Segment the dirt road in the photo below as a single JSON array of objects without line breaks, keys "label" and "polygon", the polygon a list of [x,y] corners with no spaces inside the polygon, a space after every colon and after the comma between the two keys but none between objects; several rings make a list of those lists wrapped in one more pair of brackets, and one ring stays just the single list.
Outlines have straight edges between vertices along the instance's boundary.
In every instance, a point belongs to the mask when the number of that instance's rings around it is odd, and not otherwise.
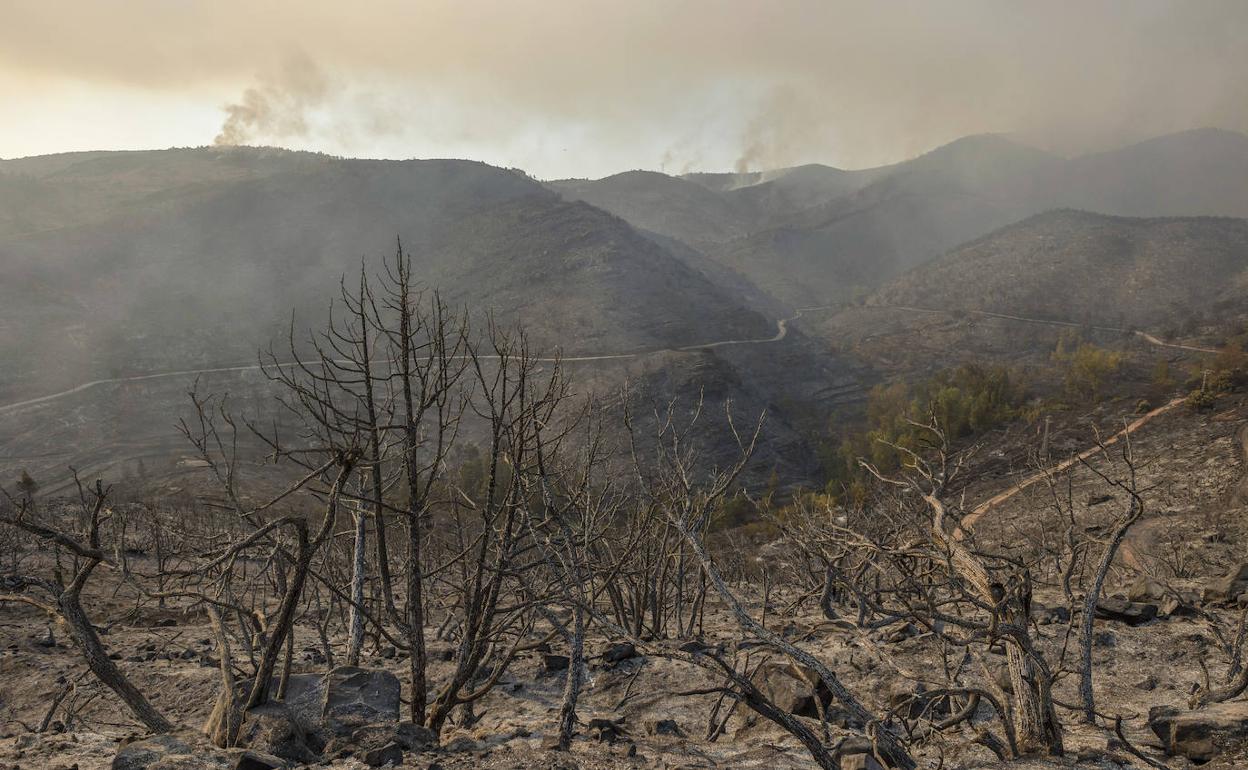
[{"label": "dirt road", "polygon": [[[798,308],[793,316],[776,321],[776,334],[765,338],[720,340],[672,348],[665,348],[627,353],[611,353],[579,356],[551,357],[537,359],[542,361],[570,363],[633,359],[664,352],[690,352],[734,345],[756,345],[777,343],[785,339],[788,333],[788,324],[800,318],[805,312],[826,309],[834,306],[823,306]],[[24,408],[62,399],[87,390],[104,385],[170,378],[187,377],[210,374],[260,370],[261,364],[178,370],[174,371],[139,374],[93,380],[59,392],[15,402],[0,406],[0,415],[11,413]],[[281,367],[296,367],[296,361],[277,365]]]}]

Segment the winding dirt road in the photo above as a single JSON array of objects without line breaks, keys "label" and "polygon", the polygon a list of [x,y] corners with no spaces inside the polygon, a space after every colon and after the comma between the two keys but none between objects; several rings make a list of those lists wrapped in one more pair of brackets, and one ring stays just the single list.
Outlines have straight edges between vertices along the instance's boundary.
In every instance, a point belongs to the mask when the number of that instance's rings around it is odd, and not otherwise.
[{"label": "winding dirt road", "polygon": [[[259,364],[179,370],[174,371],[140,374],[93,380],[62,391],[0,406],[0,415],[12,413],[24,408],[58,400],[104,385],[223,373],[259,370],[263,367]],[[736,345],[752,345],[777,343],[785,339],[788,333],[788,324],[798,319],[806,312],[831,308],[833,305],[798,308],[793,316],[775,321],[777,333],[767,338],[721,340],[678,347],[624,353],[540,358],[541,361],[572,363],[633,359],[664,352],[690,352]],[[289,362],[276,365],[283,368],[296,366],[298,362]]]},{"label": "winding dirt road", "polygon": [[[1116,327],[1082,324],[1074,322],[1026,317],[980,310],[961,311],[971,315],[1066,328],[1088,328],[1093,330],[1120,333],[1130,333],[1155,346],[1204,353],[1219,353],[1216,349],[1166,342],[1147,332]],[[912,306],[886,305],[874,305],[868,307],[875,307],[921,313],[950,315],[953,311]]]}]

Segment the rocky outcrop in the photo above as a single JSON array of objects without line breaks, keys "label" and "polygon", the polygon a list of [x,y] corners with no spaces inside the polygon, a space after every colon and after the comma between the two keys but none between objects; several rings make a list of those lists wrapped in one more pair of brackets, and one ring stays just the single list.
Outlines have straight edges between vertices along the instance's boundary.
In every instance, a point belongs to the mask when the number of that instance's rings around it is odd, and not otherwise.
[{"label": "rocky outcrop", "polygon": [[322,718],[326,730],[335,735],[346,735],[365,725],[380,723],[397,723],[399,719],[401,685],[397,677],[386,670],[342,666],[334,669],[325,676]]},{"label": "rocky outcrop", "polygon": [[1215,704],[1199,710],[1188,711],[1162,706],[1150,709],[1148,726],[1157,736],[1167,754],[1181,756],[1202,763],[1212,759],[1224,750],[1248,744],[1248,702],[1229,702]]},{"label": "rocky outcrop", "polygon": [[1203,602],[1218,603],[1231,601],[1248,591],[1248,563],[1243,563],[1234,568],[1225,575],[1211,580],[1206,584],[1201,597]]},{"label": "rocky outcrop", "polygon": [[235,749],[220,749],[214,746],[203,736],[197,733],[179,733],[154,736],[124,745],[119,749],[111,764],[112,770],[277,770],[290,767],[289,763],[280,758],[253,750]]}]

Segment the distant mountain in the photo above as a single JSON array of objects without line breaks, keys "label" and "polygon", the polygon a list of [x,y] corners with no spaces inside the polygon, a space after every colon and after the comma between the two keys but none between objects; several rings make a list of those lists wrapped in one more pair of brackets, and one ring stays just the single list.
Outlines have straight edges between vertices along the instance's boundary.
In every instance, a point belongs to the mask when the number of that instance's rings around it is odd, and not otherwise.
[{"label": "distant mountain", "polygon": [[1210,217],[1125,218],[1072,210],[1057,210],[1031,217],[962,246],[889,282],[867,300],[867,305],[912,306],[946,310],[980,310],[1034,318],[1120,327],[1158,328],[1212,307],[1248,309],[1248,220]]},{"label": "distant mountain", "polygon": [[420,281],[454,301],[523,321],[538,342],[582,354],[628,352],[686,345],[720,339],[767,337],[775,332],[775,323],[745,308],[741,300],[617,217],[585,204],[565,202],[524,175],[468,161],[366,161],[275,151],[201,149],[5,161],[0,167],[0,188],[38,187],[48,193],[20,210],[0,203],[10,225],[1,235],[0,352],[8,362],[5,385],[38,376],[64,382],[121,372],[207,366],[253,360],[256,349],[281,333],[295,311],[300,325],[319,325],[341,275],[394,250],[397,236],[414,255]]},{"label": "distant mountain", "polygon": [[639,228],[675,238],[697,248],[731,240],[748,234],[755,215],[748,207],[734,200],[731,196],[690,180],[649,171],[631,171],[596,180],[564,180],[548,183],[549,187],[571,200],[581,200],[616,214]]},{"label": "distant mountain", "polygon": [[[50,401],[0,410],[0,469],[8,478],[27,467],[41,479],[64,479],[66,465],[108,476],[141,460],[162,475],[182,473],[186,448],[170,425],[187,409],[185,393],[196,375],[131,379],[132,375],[254,365],[258,349],[275,342],[280,356],[292,315],[297,331],[322,328],[342,275],[377,266],[401,238],[422,285],[476,314],[522,324],[536,346],[578,357],[639,355],[569,363],[580,393],[609,391],[627,380],[637,386],[637,397],[662,403],[675,396],[733,401],[748,417],[771,411],[761,458],[793,481],[809,481],[813,452],[783,414],[785,409],[818,423],[820,407],[856,396],[855,372],[795,329],[780,343],[677,350],[712,342],[769,340],[777,335],[781,308],[756,311],[768,302],[748,280],[673,238],[649,232],[586,202],[566,200],[525,175],[475,162],[351,160],[278,150],[205,148],[134,153],[85,153],[0,162],[0,407],[107,379]],[[204,388],[224,393],[263,419],[274,415],[262,375],[244,369],[207,373]],[[714,193],[691,181],[674,180],[693,195]],[[835,373],[837,388],[829,393],[823,383],[825,372]],[[637,410],[652,413],[653,402],[644,400]]]},{"label": "distant mountain", "polygon": [[[677,179],[650,175],[643,197],[630,187],[580,182],[576,193],[644,228],[678,238],[740,274],[777,299],[791,306],[818,305],[859,295],[957,245],[1024,218],[1054,208],[1070,207],[1123,216],[1215,215],[1248,217],[1248,135],[1208,129],[1162,137],[1115,151],[1067,159],[1043,152],[995,134],[967,137],[900,164],[861,172],[842,172],[824,167],[797,167],[777,176],[693,174],[680,181],[695,182],[716,197],[688,194],[678,206],[668,197]],[[728,224],[704,225],[730,217],[722,212],[734,212]]]}]

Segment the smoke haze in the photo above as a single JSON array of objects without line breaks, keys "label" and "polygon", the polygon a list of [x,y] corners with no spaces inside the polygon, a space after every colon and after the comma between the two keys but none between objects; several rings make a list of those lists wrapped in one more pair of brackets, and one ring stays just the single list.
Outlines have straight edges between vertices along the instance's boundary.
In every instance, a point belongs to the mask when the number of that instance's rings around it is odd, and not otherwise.
[{"label": "smoke haze", "polygon": [[[858,168],[895,161],[969,133],[1002,132],[1062,153],[1086,151],[1187,128],[1211,125],[1248,131],[1248,4],[1231,0],[1194,3],[1154,0],[1030,3],[990,0],[864,2],[716,0],[653,0],[624,4],[602,0],[533,0],[517,2],[377,2],[349,9],[331,2],[166,2],[162,0],[66,5],[20,0],[7,3],[0,34],[0,94],[8,108],[0,137],[0,157],[96,146],[115,135],[146,136],[148,144],[274,143],[351,155],[466,156],[525,168],[541,176],[596,175],[632,168],[743,170],[813,162]],[[22,109],[86,86],[100,102],[86,126],[78,109],[73,143],[62,137],[55,113]],[[116,106],[162,102],[200,105],[159,126],[137,126],[140,111]]]}]

